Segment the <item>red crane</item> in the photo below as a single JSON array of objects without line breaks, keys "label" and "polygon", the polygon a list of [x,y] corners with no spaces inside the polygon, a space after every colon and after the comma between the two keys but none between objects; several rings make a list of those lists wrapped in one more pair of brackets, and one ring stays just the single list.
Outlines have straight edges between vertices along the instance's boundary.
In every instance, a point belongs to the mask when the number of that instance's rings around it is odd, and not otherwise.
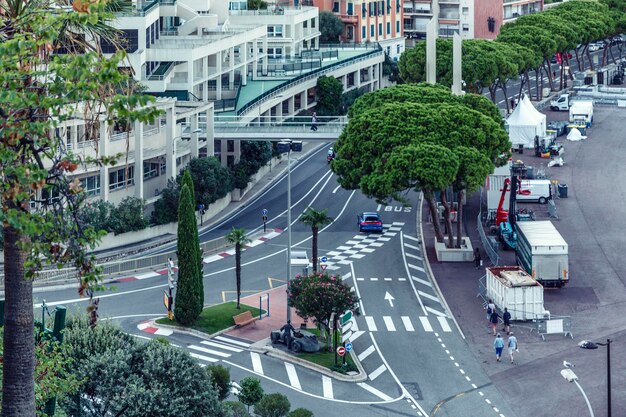
[{"label": "red crane", "polygon": [[510,178],[505,178],[504,183],[501,195],[497,209],[496,214],[496,227],[499,227],[501,222],[507,222],[508,218],[508,211],[502,208],[504,203],[506,193],[511,182]]}]

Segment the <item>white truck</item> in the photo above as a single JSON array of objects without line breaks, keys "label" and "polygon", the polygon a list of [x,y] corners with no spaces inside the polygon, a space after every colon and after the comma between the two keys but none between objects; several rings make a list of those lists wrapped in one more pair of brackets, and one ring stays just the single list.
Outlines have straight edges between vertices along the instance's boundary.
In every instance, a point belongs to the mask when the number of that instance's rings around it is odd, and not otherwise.
[{"label": "white truck", "polygon": [[570,94],[562,94],[555,100],[551,100],[550,105],[551,110],[556,111],[568,111],[572,103],[570,99]]},{"label": "white truck", "polygon": [[593,120],[593,101],[573,101],[569,109],[569,121],[580,125],[584,125],[588,128],[592,126]]},{"label": "white truck", "polygon": [[569,281],[568,258],[568,244],[550,221],[516,222],[517,241],[516,248],[516,259],[518,264],[528,273],[545,287],[561,287]]},{"label": "white truck", "polygon": [[552,197],[552,185],[550,180],[536,179],[530,180],[522,180],[520,183],[516,198],[516,202],[537,202],[541,204],[546,204]]},{"label": "white truck", "polygon": [[544,317],[547,313],[544,308],[543,287],[519,266],[486,267],[486,297],[492,300],[500,310],[500,315],[505,307],[511,314],[511,320],[532,320]]}]

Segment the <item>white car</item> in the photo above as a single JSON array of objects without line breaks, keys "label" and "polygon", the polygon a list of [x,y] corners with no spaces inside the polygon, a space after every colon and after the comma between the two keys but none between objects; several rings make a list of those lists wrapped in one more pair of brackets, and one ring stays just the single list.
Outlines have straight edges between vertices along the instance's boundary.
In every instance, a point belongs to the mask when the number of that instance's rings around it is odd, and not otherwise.
[{"label": "white car", "polygon": [[595,43],[590,43],[588,49],[589,47],[589,51],[592,52],[599,51],[601,48],[599,44]]}]

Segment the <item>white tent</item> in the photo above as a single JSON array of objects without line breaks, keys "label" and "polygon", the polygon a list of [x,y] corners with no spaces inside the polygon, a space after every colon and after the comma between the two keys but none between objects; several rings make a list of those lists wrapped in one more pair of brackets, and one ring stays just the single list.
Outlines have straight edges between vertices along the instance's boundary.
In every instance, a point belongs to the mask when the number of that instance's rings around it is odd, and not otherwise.
[{"label": "white tent", "polygon": [[568,134],[567,139],[571,141],[579,141],[587,138],[587,136],[583,136],[580,131],[576,128],[572,128]]},{"label": "white tent", "polygon": [[511,144],[515,147],[522,143],[525,148],[534,148],[534,140],[535,136],[544,137],[546,130],[546,116],[535,109],[535,108],[525,94],[513,112],[506,121],[509,127],[508,131]]}]

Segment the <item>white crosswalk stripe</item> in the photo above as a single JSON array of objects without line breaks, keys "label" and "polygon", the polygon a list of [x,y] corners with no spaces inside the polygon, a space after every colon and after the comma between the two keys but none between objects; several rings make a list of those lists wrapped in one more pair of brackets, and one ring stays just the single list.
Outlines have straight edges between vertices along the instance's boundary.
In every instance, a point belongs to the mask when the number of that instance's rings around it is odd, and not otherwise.
[{"label": "white crosswalk stripe", "polygon": [[[206,340],[200,341],[200,344],[192,344],[187,346],[191,356],[201,361],[213,363],[231,356],[235,353],[239,353],[243,351],[245,346],[249,346],[249,344],[238,340],[227,337],[219,336],[222,341]],[[232,344],[240,344],[238,346]]]},{"label": "white crosswalk stripe", "polygon": [[264,374],[260,356],[258,353],[254,352],[250,352],[252,363],[253,368],[254,372],[255,372],[262,375]]},{"label": "white crosswalk stripe", "polygon": [[438,316],[437,318],[444,332],[451,332],[451,329],[446,318],[444,317]]},{"label": "white crosswalk stripe", "polygon": [[322,376],[323,391],[323,395],[325,398],[334,399],[332,383],[332,379],[326,376]]},{"label": "white crosswalk stripe", "polygon": [[373,331],[377,331],[377,327],[373,317],[369,316],[365,316],[366,323],[369,330],[370,331],[375,332]]},{"label": "white crosswalk stripe", "polygon": [[218,359],[198,354],[191,352],[189,352],[190,356],[196,359],[198,359],[204,361],[213,363],[218,361]]},{"label": "white crosswalk stripe", "polygon": [[383,320],[388,331],[396,331],[396,328],[391,317],[389,316],[383,316]]},{"label": "white crosswalk stripe", "polygon": [[391,401],[394,399],[393,398],[385,394],[379,390],[365,383],[361,382],[356,384],[361,387],[367,391],[375,395],[385,401]]},{"label": "white crosswalk stripe", "polygon": [[358,356],[359,361],[363,361],[370,355],[375,351],[375,347],[372,345],[370,345],[365,351],[361,352]]},{"label": "white crosswalk stripe", "polygon": [[402,316],[401,318],[405,327],[406,331],[412,332],[416,330],[415,329],[410,319],[410,317],[406,316]]},{"label": "white crosswalk stripe", "polygon": [[379,376],[387,370],[387,369],[384,364],[382,366],[381,364],[378,368],[368,375],[368,378],[372,381],[373,381]]},{"label": "white crosswalk stripe", "polygon": [[294,365],[288,362],[285,362],[285,365],[288,376],[290,383],[291,386],[299,390],[302,390],[301,385]]},{"label": "white crosswalk stripe", "polygon": [[441,303],[440,302],[439,298],[430,294],[418,290],[418,294],[422,297],[435,301],[439,303]]},{"label": "white crosswalk stripe", "polygon": [[214,347],[227,350],[238,353],[243,351],[244,350],[236,347],[226,345],[221,343],[217,343],[209,341],[200,341],[201,344]]},{"label": "white crosswalk stripe", "polygon": [[426,332],[433,332],[433,329],[431,325],[426,316],[422,316],[419,318],[423,327]]},{"label": "white crosswalk stripe", "polygon": [[226,353],[222,352],[212,349],[205,348],[198,346],[194,345],[190,345],[188,349],[192,349],[196,351],[202,352],[206,354],[217,356],[224,358],[230,357],[231,355],[230,353]]},{"label": "white crosswalk stripe", "polygon": [[226,343],[232,344],[246,348],[250,347],[250,343],[248,343],[235,339],[229,337],[221,336],[222,335],[212,338]]}]

